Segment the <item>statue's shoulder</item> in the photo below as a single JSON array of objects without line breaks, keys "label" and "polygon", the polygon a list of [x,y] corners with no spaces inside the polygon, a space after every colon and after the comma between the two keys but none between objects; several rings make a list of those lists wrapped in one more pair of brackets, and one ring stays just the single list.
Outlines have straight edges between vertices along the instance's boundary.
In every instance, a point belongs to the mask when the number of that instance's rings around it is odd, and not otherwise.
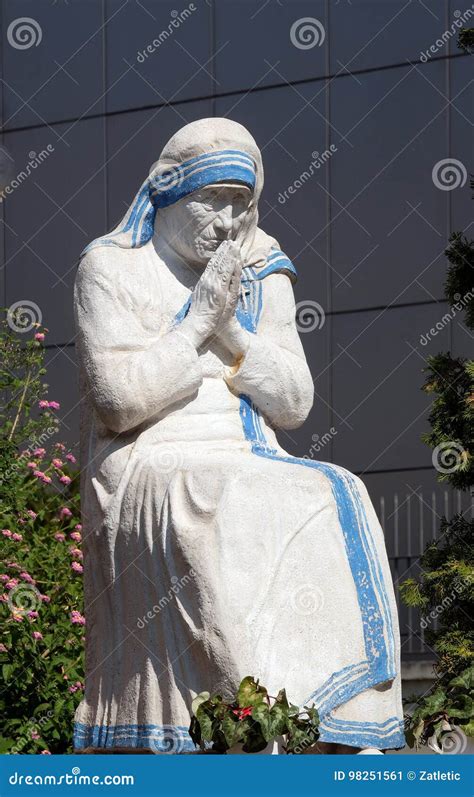
[{"label": "statue's shoulder", "polygon": [[76,277],[76,283],[110,281],[116,282],[121,279],[133,269],[136,270],[140,263],[140,259],[137,255],[137,250],[125,249],[118,246],[107,246],[91,246],[82,256],[79,265]]}]

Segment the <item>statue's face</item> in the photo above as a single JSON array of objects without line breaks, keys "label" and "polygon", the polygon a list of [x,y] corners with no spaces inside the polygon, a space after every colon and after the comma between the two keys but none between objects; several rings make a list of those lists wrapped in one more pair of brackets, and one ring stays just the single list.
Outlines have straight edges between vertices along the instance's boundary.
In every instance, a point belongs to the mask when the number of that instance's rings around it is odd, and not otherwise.
[{"label": "statue's face", "polygon": [[166,241],[185,261],[200,267],[204,267],[223,240],[235,240],[244,220],[252,199],[252,193],[246,186],[236,185],[208,186],[193,193],[171,206],[157,211],[156,232],[165,237]]}]

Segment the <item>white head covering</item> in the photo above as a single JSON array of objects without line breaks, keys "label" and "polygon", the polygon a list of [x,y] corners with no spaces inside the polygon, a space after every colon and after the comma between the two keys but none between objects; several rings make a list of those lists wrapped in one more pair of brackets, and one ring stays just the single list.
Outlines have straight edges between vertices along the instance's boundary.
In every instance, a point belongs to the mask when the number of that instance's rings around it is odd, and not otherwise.
[{"label": "white head covering", "polygon": [[296,281],[296,271],[290,260],[280,251],[277,241],[258,227],[258,201],[262,192],[264,179],[261,153],[253,137],[242,125],[226,118],[208,118],[195,121],[181,128],[166,144],[157,162],[151,167],[150,172],[121,221],[109,234],[95,239],[84,251],[82,255],[94,248],[101,246],[117,246],[121,248],[138,248],[149,242],[154,232],[157,208],[167,207],[206,185],[221,183],[236,183],[245,185],[253,191],[253,203],[245,223],[246,227],[242,248],[244,267],[253,266],[259,279],[274,271],[286,272],[292,281]]}]

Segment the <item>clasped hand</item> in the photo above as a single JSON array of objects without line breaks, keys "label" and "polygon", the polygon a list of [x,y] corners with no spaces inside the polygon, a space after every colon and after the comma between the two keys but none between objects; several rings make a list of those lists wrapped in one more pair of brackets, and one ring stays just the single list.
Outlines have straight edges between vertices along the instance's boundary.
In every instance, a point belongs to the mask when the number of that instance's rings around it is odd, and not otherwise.
[{"label": "clasped hand", "polygon": [[249,344],[248,333],[242,329],[235,316],[235,312],[239,297],[242,269],[243,264],[238,243],[228,240],[222,243],[210,260],[194,289],[189,312],[181,325],[181,330],[197,348],[218,338],[234,356],[240,357],[245,354]]}]

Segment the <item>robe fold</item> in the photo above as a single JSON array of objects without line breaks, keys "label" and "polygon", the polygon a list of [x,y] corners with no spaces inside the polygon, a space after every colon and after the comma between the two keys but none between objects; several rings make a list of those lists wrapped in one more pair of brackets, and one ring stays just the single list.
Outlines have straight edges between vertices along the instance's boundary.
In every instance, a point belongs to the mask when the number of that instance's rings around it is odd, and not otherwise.
[{"label": "robe fold", "polygon": [[359,747],[398,748],[404,746],[397,612],[382,531],[363,482],[342,467],[286,454],[274,431],[294,428],[304,421],[313,402],[313,383],[295,326],[292,281],[276,268],[245,269],[237,318],[250,334],[249,350],[237,366],[218,340],[197,352],[179,329],[189,306],[190,290],[175,277],[172,264],[161,257],[152,239],[138,250],[99,247],[83,257],[76,283],[76,317],[83,398],[82,440],[85,469],[82,483],[87,632],[86,691],[76,714],[74,747],[148,747],[156,751],[184,752],[194,749],[188,733],[192,697],[203,690],[233,695],[242,677],[253,674],[274,694],[284,687],[292,704],[315,704],[321,716],[321,740]]}]

